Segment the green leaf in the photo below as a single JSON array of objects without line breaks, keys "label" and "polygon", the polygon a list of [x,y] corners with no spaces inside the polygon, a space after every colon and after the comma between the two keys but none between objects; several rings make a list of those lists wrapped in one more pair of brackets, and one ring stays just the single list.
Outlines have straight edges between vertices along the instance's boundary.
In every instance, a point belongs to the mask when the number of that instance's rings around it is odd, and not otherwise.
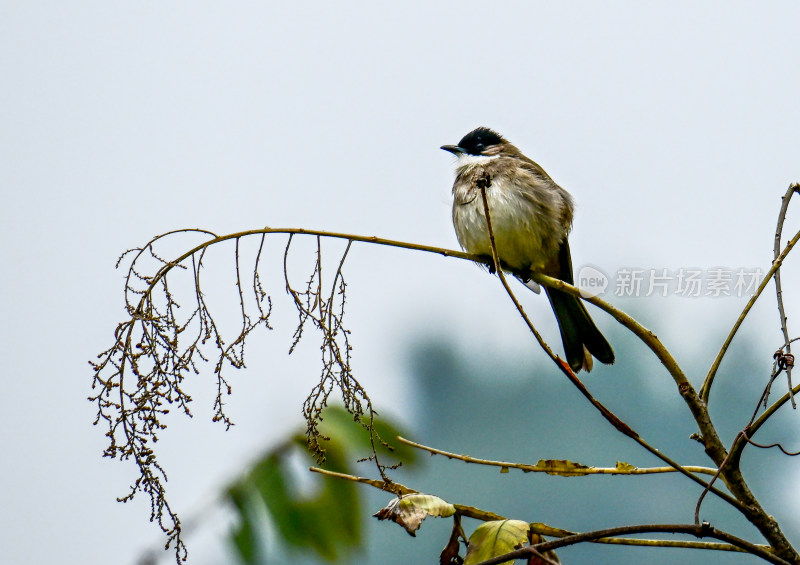
[{"label": "green leaf", "polygon": [[[470,565],[481,562],[494,557],[508,553],[520,547],[526,543],[529,526],[527,522],[516,520],[497,520],[484,523],[473,532],[468,541],[468,548],[463,565]],[[502,565],[513,564],[513,561],[507,561]]]},{"label": "green leaf", "polygon": [[[243,563],[250,565],[263,558],[267,546],[263,515],[268,517],[274,532],[283,544],[299,552],[315,554],[325,560],[333,561],[357,548],[362,542],[363,511],[360,493],[355,483],[308,472],[312,486],[309,490],[299,488],[297,478],[297,466],[290,464],[290,456],[306,457],[310,467],[314,462],[306,447],[304,434],[296,433],[282,445],[268,452],[247,472],[228,488],[227,496],[239,515],[240,525],[232,534],[232,542],[237,549]],[[320,428],[329,439],[320,439],[326,451],[325,468],[344,473],[353,474],[353,461],[370,453],[369,432],[344,410],[328,408],[323,413],[324,421]],[[391,439],[400,433],[390,425],[376,423],[375,427]],[[379,446],[380,442],[376,440],[376,448],[388,453],[388,449]]]},{"label": "green leaf", "polygon": [[[361,524],[363,512],[355,484],[328,477],[313,476],[314,487],[311,494],[302,492],[296,487],[293,477],[294,469],[288,466],[287,455],[292,451],[308,454],[305,450],[290,448],[270,455],[257,464],[247,479],[265,507],[281,539],[288,545],[307,552],[312,551],[324,559],[335,560],[348,548],[356,547],[361,542]],[[338,446],[329,446],[328,458],[330,466],[340,469],[347,469],[346,456]]]},{"label": "green leaf", "polygon": [[236,489],[230,492],[230,498],[232,502],[241,516],[249,516],[250,518],[242,520],[238,527],[232,532],[231,537],[234,546],[239,555],[241,562],[247,565],[257,565],[259,562],[259,556],[258,552],[259,544],[259,537],[255,527],[256,520],[252,519],[252,505],[249,498],[242,489]]}]

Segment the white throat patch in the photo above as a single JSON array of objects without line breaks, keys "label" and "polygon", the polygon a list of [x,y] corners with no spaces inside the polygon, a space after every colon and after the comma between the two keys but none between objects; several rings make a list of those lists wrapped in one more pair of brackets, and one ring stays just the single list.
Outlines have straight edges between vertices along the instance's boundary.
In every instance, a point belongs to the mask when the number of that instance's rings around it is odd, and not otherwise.
[{"label": "white throat patch", "polygon": [[457,170],[462,170],[469,169],[476,166],[483,165],[499,157],[499,155],[493,155],[489,156],[481,155],[473,155],[464,153],[458,155],[456,166]]}]

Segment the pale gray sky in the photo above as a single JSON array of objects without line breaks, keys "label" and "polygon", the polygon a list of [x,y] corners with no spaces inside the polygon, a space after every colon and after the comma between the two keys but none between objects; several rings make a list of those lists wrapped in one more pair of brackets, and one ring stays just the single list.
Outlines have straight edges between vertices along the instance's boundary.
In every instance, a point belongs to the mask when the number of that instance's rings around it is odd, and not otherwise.
[{"label": "pale gray sky", "polygon": [[[2,343],[0,558],[4,563],[127,563],[160,539],[143,498],[127,506],[114,502],[134,477],[132,465],[101,459],[103,431],[91,426],[89,358],[111,345],[112,331],[122,318],[121,274],[112,268],[119,254],[156,234],[180,227],[202,227],[221,233],[270,225],[330,229],[456,248],[449,212],[452,159],[438,148],[482,124],[499,130],[573,193],[578,205],[572,242],[574,264],[592,263],[611,273],[622,267],[768,267],[779,197],[800,175],[800,56],[796,39],[800,8],[796,2],[407,2],[398,3],[156,2],[3,2],[0,6],[0,181],[5,203],[0,209]],[[401,251],[357,246],[348,263],[356,369],[378,405],[391,405],[404,396],[402,350],[414,328],[451,332],[457,342],[502,353],[534,347],[494,280],[470,265]],[[284,316],[276,333],[258,342],[268,354],[253,355],[250,371],[235,376],[231,412],[238,426],[227,434],[211,424],[209,373],[190,387],[197,398],[193,422],[175,421],[161,445],[174,505],[186,513],[201,506],[254,450],[298,422],[302,399],[317,375],[314,363],[285,357],[293,319]],[[741,299],[670,299],[664,315],[645,319],[680,356],[713,357],[695,347],[711,330],[707,321],[732,322],[744,303]],[[546,300],[526,296],[526,305],[558,344]],[[771,301],[758,309],[767,349],[778,339]],[[790,264],[785,277],[796,281],[798,268]],[[280,285],[272,293],[287,308]],[[614,324],[598,314],[601,326]]]}]

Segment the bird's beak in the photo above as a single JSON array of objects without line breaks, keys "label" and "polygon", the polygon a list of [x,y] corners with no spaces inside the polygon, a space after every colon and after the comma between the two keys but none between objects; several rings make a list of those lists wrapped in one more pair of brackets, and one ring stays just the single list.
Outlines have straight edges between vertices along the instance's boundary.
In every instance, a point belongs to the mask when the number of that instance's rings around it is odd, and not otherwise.
[{"label": "bird's beak", "polygon": [[466,152],[460,147],[455,145],[444,145],[440,147],[442,149],[449,152],[457,156],[464,153]]}]

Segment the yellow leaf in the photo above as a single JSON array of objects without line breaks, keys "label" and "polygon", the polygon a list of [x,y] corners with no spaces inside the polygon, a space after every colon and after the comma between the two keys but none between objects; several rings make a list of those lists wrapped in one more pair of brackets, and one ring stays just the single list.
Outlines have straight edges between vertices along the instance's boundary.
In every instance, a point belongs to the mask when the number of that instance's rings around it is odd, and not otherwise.
[{"label": "yellow leaf", "polygon": [[[527,542],[527,537],[529,526],[527,522],[516,520],[497,520],[484,523],[475,530],[469,538],[467,551],[463,565],[470,565],[481,562],[496,556],[502,555],[520,547]],[[508,561],[502,565],[511,564],[514,561]]]},{"label": "yellow leaf", "polygon": [[590,467],[577,463],[566,460],[541,460],[537,463],[536,467],[543,470],[548,474],[562,476],[581,476],[586,475],[581,470],[589,469]]},{"label": "yellow leaf", "polygon": [[393,499],[387,506],[372,515],[380,520],[392,520],[404,528],[410,535],[415,536],[415,532],[421,526],[421,522],[428,516],[441,517],[449,517],[455,513],[455,507],[437,496],[416,493]]}]

